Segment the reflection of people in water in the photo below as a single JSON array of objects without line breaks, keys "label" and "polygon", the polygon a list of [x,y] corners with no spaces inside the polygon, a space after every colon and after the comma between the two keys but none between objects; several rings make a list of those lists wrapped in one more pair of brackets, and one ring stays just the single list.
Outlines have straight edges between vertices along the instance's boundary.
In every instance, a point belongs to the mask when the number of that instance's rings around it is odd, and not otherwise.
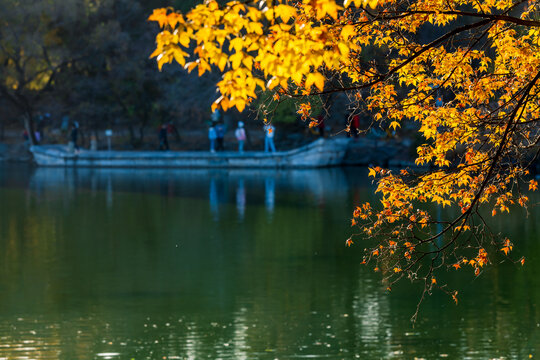
[{"label": "reflection of people in water", "polygon": [[106,200],[107,208],[111,209],[113,205],[113,194],[112,177],[110,173],[109,173],[107,177],[106,197]]},{"label": "reflection of people in water", "polygon": [[219,219],[218,193],[217,190],[216,179],[212,177],[211,179],[210,177],[209,198],[210,210],[212,213],[214,217],[214,221],[218,221]]},{"label": "reflection of people in water", "polygon": [[265,180],[265,207],[269,218],[272,218],[274,212],[275,202],[275,178],[273,177],[267,177]]},{"label": "reflection of people in water", "polygon": [[236,195],[236,203],[238,216],[240,221],[243,221],[245,213],[246,203],[246,194],[244,184],[244,180],[240,179],[238,182],[237,190]]}]

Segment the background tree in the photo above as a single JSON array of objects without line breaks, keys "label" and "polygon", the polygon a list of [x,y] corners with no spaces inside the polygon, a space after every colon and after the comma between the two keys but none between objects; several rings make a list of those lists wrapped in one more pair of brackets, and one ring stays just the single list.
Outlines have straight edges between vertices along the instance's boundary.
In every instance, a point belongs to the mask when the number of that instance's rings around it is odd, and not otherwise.
[{"label": "background tree", "polygon": [[[227,109],[234,106],[241,112],[262,91],[275,91],[275,98],[302,97],[341,92],[349,95],[352,106],[373,116],[375,124],[399,132],[404,122],[415,122],[423,141],[417,149],[416,168],[398,171],[372,168],[369,175],[377,178],[382,207],[362,204],[353,213],[352,226],[361,223],[359,238],[366,248],[365,262],[376,261],[375,271],[383,271],[389,289],[397,281],[404,278],[424,283],[422,298],[436,287],[446,292],[457,302],[457,291],[450,289],[437,278],[440,270],[456,270],[468,267],[477,276],[488,263],[508,254],[513,248],[512,241],[498,234],[492,234],[484,221],[487,208],[495,216],[508,212],[513,205],[528,206],[526,192],[538,188],[535,180],[525,181],[538,156],[540,139],[538,123],[540,112],[540,40],[539,1],[440,1],[436,0],[371,2],[371,9],[361,0],[250,1],[221,4],[210,0],[183,14],[164,9],[156,9],[150,18],[163,28],[156,38],[155,56],[159,67],[173,61],[201,75],[216,67],[224,73],[217,85],[222,96],[212,106]],[[430,209],[449,206],[455,215],[445,219],[432,216]],[[309,105],[298,110],[309,119]],[[382,55],[370,59],[366,54]]]},{"label": "background tree", "polygon": [[34,128],[34,118],[36,110],[47,91],[51,90],[59,73],[74,61],[63,46],[58,34],[58,24],[63,22],[68,26],[75,26],[75,21],[70,15],[72,2],[66,1],[63,5],[42,1],[37,2],[31,1],[16,2],[7,0],[0,0],[0,6],[3,10],[3,14],[0,20],[0,63],[2,67],[0,74],[0,94],[19,110],[24,117],[24,124],[32,142],[35,143]]},{"label": "background tree", "polygon": [[113,126],[121,133],[126,133],[130,144],[135,147],[144,146],[144,140],[155,143],[155,139],[146,139],[145,135],[154,132],[159,122],[169,120],[175,122],[177,126],[199,123],[210,114],[209,107],[214,98],[214,78],[199,80],[195,74],[191,75],[173,68],[160,73],[148,56],[152,51],[152,41],[155,24],[145,21],[153,7],[175,5],[182,7],[192,6],[195,1],[172,1],[166,0],[138,1],[38,0],[0,0],[2,14],[0,21],[0,100],[5,110],[0,119],[2,126],[18,122],[25,126],[33,142],[35,121],[39,114],[51,113],[54,127],[59,125],[59,119],[66,115],[80,123],[83,135]]},{"label": "background tree", "polygon": [[[100,2],[98,6],[88,9],[78,1],[81,10],[86,12],[77,16],[79,25],[75,28],[62,29],[62,44],[73,54],[84,54],[78,62],[62,73],[62,78],[58,82],[58,90],[62,95],[63,101],[71,116],[86,126],[88,130],[97,134],[99,129],[112,126],[121,132],[127,130],[130,144],[135,147],[142,146],[147,132],[162,122],[175,120],[177,124],[185,119],[185,103],[178,98],[199,99],[193,106],[197,108],[210,106],[197,97],[194,88],[199,87],[203,91],[200,80],[186,85],[193,77],[173,69],[163,73],[158,73],[147,55],[151,52],[151,30],[154,25],[143,21],[154,4],[112,0]],[[88,34],[81,39],[80,32]],[[209,85],[207,91],[213,91]]]}]

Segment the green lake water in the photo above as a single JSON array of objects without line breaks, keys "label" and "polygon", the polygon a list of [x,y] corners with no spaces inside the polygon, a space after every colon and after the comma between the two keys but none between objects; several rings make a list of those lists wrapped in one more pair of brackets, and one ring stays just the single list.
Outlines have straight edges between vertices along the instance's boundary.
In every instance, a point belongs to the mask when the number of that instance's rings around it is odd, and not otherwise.
[{"label": "green lake water", "polygon": [[[334,169],[311,171],[220,171],[47,169],[11,166],[0,168],[0,359],[420,359],[524,359],[540,357],[540,210],[531,208],[528,218],[522,209],[494,219],[493,229],[513,239],[515,257],[527,256],[523,267],[508,262],[494,264],[476,278],[470,269],[448,273],[448,283],[459,290],[459,305],[440,291],[425,300],[415,327],[410,323],[421,289],[404,282],[387,293],[379,275],[361,263],[362,241],[349,248],[345,246],[354,205],[374,198],[366,169]],[[531,195],[532,202],[540,202],[540,197]]]}]

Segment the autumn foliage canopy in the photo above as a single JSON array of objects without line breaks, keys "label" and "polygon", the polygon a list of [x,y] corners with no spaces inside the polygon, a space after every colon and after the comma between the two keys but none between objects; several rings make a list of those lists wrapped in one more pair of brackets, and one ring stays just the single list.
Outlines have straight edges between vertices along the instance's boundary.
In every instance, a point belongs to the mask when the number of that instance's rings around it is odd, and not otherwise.
[{"label": "autumn foliage canopy", "polygon": [[[478,276],[494,256],[511,256],[512,240],[490,233],[484,216],[502,216],[513,206],[528,207],[527,191],[537,189],[537,182],[529,179],[528,170],[538,157],[540,138],[538,122],[540,113],[540,1],[489,0],[485,1],[467,0],[372,1],[358,0],[270,0],[218,2],[209,0],[184,15],[169,9],[158,9],[149,17],[161,27],[154,54],[159,67],[175,61],[189,71],[196,70],[201,75],[216,68],[223,73],[217,86],[221,95],[213,105],[225,110],[235,107],[242,112],[263,90],[275,92],[274,98],[318,96],[336,92],[346,93],[355,110],[371,115],[374,125],[399,131],[406,124],[415,124],[422,139],[417,149],[416,169],[392,170],[371,167],[369,175],[377,180],[380,204],[360,204],[354,212],[352,222],[360,231],[346,243],[367,244],[365,262],[376,262],[375,269],[383,272],[389,287],[403,277],[424,282],[424,295],[436,287],[448,292],[457,303],[457,292],[436,280],[438,271],[468,269]],[[455,216],[450,219],[438,219],[429,211],[437,206],[453,208]],[[308,118],[305,106],[299,110]],[[523,264],[523,257],[513,260]]]}]

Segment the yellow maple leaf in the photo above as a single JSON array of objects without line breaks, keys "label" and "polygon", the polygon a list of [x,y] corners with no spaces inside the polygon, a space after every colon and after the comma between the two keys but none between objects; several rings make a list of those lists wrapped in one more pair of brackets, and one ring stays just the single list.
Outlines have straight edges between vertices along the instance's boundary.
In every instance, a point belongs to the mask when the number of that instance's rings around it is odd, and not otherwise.
[{"label": "yellow maple leaf", "polygon": [[345,40],[349,40],[349,38],[355,35],[356,35],[356,31],[355,26],[351,25],[346,25],[342,28],[341,33],[341,37]]},{"label": "yellow maple leaf", "polygon": [[306,78],[305,87],[306,89],[310,89],[312,85],[314,85],[322,92],[324,89],[324,84],[325,80],[324,76],[320,73],[319,72],[315,72],[313,73],[309,73]]}]

